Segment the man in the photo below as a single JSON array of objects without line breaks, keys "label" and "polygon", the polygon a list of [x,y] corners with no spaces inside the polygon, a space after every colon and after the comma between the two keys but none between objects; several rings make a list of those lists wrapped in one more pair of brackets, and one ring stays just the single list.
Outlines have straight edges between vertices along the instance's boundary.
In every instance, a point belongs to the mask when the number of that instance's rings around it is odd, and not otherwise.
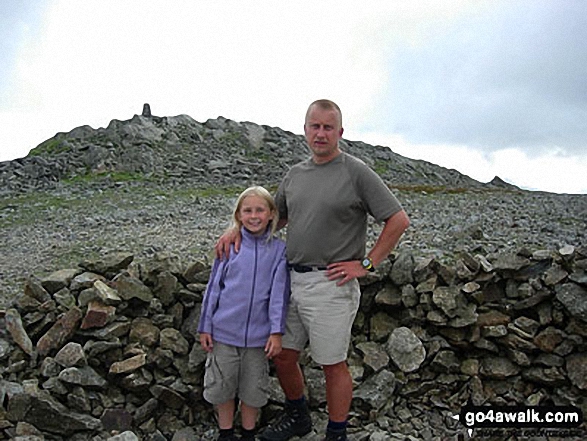
[{"label": "man", "polygon": [[[408,217],[397,200],[376,173],[358,159],[340,150],[339,143],[343,133],[341,110],[336,104],[328,100],[318,100],[311,104],[307,111],[304,127],[305,136],[312,153],[311,158],[292,167],[280,185],[275,198],[280,214],[280,227],[287,225],[287,255],[291,270],[292,291],[281,355],[274,358],[278,378],[286,396],[285,411],[281,418],[260,435],[260,439],[266,441],[285,441],[294,436],[303,436],[311,431],[311,419],[304,395],[304,378],[298,362],[300,353],[309,341],[312,359],[323,367],[326,381],[326,394],[329,417],[325,441],[345,441],[347,420],[352,400],[352,380],[346,361],[351,335],[351,327],[359,307],[360,293],[358,278],[366,275],[387,257],[409,225]],[[367,220],[368,213],[385,224],[373,248],[365,255]],[[225,254],[230,243],[236,241],[234,248],[238,250],[239,240],[226,233],[216,246],[216,254]]]}]

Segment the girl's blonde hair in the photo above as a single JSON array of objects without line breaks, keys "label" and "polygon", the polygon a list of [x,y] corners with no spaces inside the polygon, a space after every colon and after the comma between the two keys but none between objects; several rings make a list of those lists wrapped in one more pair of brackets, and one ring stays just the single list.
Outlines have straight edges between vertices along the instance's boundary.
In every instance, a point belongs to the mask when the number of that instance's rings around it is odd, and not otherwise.
[{"label": "girl's blonde hair", "polygon": [[240,229],[242,227],[242,223],[238,218],[238,213],[242,206],[244,199],[249,196],[256,196],[262,198],[267,204],[270,211],[273,215],[273,219],[269,222],[271,234],[270,237],[276,232],[279,219],[279,214],[273,197],[263,186],[252,186],[243,191],[239,196],[237,200],[233,211],[231,228]]}]

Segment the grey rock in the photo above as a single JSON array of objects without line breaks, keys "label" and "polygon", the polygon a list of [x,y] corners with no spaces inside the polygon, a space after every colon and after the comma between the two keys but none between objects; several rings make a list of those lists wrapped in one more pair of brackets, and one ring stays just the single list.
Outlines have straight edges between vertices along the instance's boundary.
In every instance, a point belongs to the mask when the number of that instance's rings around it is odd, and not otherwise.
[{"label": "grey rock", "polygon": [[587,289],[584,288],[574,283],[566,283],[557,287],[556,297],[567,309],[572,315],[586,322],[587,322]]},{"label": "grey rock", "polygon": [[41,391],[37,394],[33,395],[21,394],[12,398],[9,404],[9,418],[19,421],[24,421],[32,425],[41,430],[66,436],[70,436],[79,431],[86,431],[99,430],[101,427],[101,422],[97,419],[84,414],[72,412],[53,398],[47,393]]},{"label": "grey rock", "polygon": [[34,352],[33,344],[24,327],[22,321],[20,314],[16,309],[11,308],[6,311],[5,318],[6,327],[15,342],[27,355],[32,356]]},{"label": "grey rock", "polygon": [[84,351],[82,347],[79,343],[69,342],[62,348],[58,351],[55,357],[55,361],[59,364],[64,367],[82,367],[87,365],[87,360]]},{"label": "grey rock", "polygon": [[426,353],[424,346],[418,337],[408,328],[401,327],[394,330],[389,337],[385,347],[387,352],[394,363],[404,372],[411,372],[417,369],[425,359]]},{"label": "grey rock", "polygon": [[577,353],[570,356],[566,358],[566,369],[568,373],[570,381],[577,387],[582,390],[587,390],[587,353]]},{"label": "grey rock", "polygon": [[61,371],[58,377],[62,382],[75,385],[79,385],[85,387],[102,389],[107,386],[107,381],[103,378],[92,368],[88,366],[81,367],[70,367]]},{"label": "grey rock", "polygon": [[354,398],[364,403],[369,407],[376,410],[381,409],[393,396],[396,385],[396,379],[393,373],[387,370],[383,370],[366,380],[354,393]]}]

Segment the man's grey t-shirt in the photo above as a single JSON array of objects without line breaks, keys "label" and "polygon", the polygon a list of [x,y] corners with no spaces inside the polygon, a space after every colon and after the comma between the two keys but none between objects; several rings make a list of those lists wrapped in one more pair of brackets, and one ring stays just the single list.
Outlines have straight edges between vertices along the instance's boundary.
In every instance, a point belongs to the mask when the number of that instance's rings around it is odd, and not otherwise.
[{"label": "man's grey t-shirt", "polygon": [[330,162],[318,165],[311,158],[292,167],[280,185],[275,198],[279,210],[280,218],[288,219],[287,240],[287,256],[290,264],[314,265],[325,265],[336,262],[361,259],[364,257],[368,213],[378,221],[384,221],[402,209],[401,205],[378,175],[361,160],[343,152]]}]

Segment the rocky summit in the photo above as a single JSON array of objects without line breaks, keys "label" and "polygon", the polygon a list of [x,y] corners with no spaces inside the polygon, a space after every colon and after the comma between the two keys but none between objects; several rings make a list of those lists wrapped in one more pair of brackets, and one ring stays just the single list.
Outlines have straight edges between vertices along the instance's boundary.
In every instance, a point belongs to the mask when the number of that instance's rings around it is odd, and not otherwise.
[{"label": "rocky summit", "polygon": [[[146,105],[142,113],[127,121],[113,121],[105,128],[80,127],[44,141],[25,158],[0,164],[0,226],[2,233],[0,260],[0,439],[35,440],[212,440],[218,434],[211,407],[200,397],[205,359],[194,330],[210,268],[213,243],[227,225],[235,198],[247,185],[260,184],[274,190],[288,167],[309,155],[302,136],[276,128],[219,118],[200,123],[187,116],[156,117]],[[350,424],[350,440],[456,440],[470,437],[464,425],[452,417],[464,406],[572,406],[587,415],[587,319],[586,240],[587,196],[523,191],[497,179],[483,184],[452,170],[398,156],[387,148],[344,139],[342,148],[366,161],[389,184],[410,216],[411,226],[389,259],[361,283],[362,299],[348,356],[355,387]],[[320,440],[326,421],[323,375],[306,356],[303,361],[314,428],[304,441]],[[262,426],[274,418],[284,399],[272,371],[269,405],[263,410]],[[535,434],[533,439],[586,439],[585,426]],[[490,439],[530,439],[521,431],[498,429],[488,435],[476,428],[474,434]],[[369,247],[376,238],[381,225],[369,224]]]}]

